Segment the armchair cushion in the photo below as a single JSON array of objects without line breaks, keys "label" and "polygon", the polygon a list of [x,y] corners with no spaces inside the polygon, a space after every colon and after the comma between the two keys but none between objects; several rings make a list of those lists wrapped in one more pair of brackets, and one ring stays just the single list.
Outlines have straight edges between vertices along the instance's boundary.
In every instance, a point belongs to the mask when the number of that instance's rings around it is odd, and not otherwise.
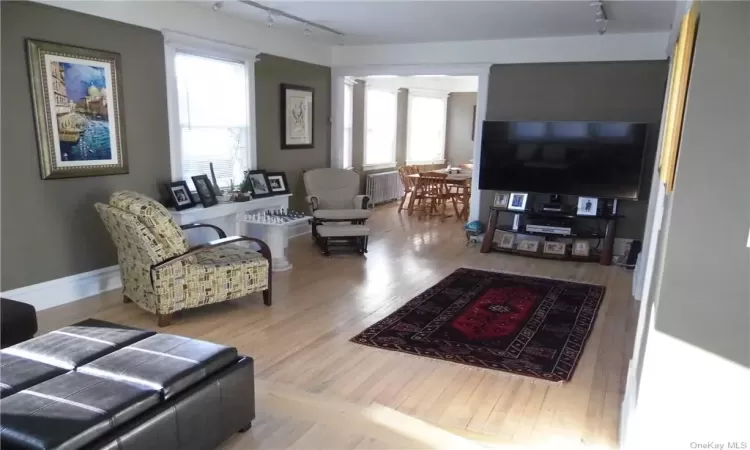
[{"label": "armchair cushion", "polygon": [[350,170],[331,168],[309,170],[304,173],[303,177],[308,196],[317,197],[319,208],[324,209],[350,209],[355,196],[359,194],[360,186],[360,177],[357,173]]},{"label": "armchair cushion", "polygon": [[157,313],[166,314],[171,312],[240,297],[259,291],[264,290],[268,287],[268,260],[253,250],[240,244],[229,244],[206,249],[154,268],[152,274],[154,289],[160,300]]},{"label": "armchair cushion", "polygon": [[170,257],[185,253],[188,249],[187,239],[184,233],[176,223],[167,209],[156,201],[140,193],[129,191],[119,191],[112,194],[110,198],[110,205],[135,215],[142,224],[148,229]]},{"label": "armchair cushion", "polygon": [[372,212],[366,209],[320,209],[313,212],[313,217],[317,219],[326,220],[366,220],[371,216]]}]

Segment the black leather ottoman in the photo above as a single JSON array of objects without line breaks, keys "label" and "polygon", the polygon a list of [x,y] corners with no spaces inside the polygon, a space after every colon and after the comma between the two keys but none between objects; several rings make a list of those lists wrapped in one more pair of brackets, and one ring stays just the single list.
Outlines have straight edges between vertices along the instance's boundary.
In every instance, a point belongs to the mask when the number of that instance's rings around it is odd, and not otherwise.
[{"label": "black leather ottoman", "polygon": [[49,333],[0,351],[2,398],[0,402],[0,447],[4,449],[110,449],[115,450],[162,449],[214,449],[235,432],[247,430],[255,416],[253,363],[251,358],[240,356],[234,348],[174,335],[160,334],[92,319]]},{"label": "black leather ottoman", "polygon": [[31,305],[25,303],[3,298],[0,298],[0,347],[8,347],[31,338],[38,331],[38,327],[35,308]]}]

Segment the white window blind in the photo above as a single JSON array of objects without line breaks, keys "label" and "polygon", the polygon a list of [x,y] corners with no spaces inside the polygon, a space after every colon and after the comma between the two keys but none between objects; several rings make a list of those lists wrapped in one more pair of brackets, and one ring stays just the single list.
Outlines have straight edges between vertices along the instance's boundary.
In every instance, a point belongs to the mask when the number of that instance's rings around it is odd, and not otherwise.
[{"label": "white window blind", "polygon": [[397,113],[397,96],[396,92],[366,88],[366,110],[365,114],[366,126],[366,137],[364,157],[364,166],[373,165],[395,163],[395,148]]},{"label": "white window blind", "polygon": [[408,115],[407,163],[411,164],[418,163],[443,163],[445,158],[445,140],[447,99],[445,95],[437,94],[423,94],[410,92],[409,96]]},{"label": "white window blind", "polygon": [[174,58],[179,109],[181,177],[193,188],[191,177],[197,175],[210,174],[209,164],[213,162],[217,183],[222,187],[228,187],[232,181],[236,186],[243,180],[243,173],[249,166],[249,131],[247,77],[247,68],[245,63],[178,52]]},{"label": "white window blind", "polygon": [[343,157],[342,164],[343,168],[348,168],[352,167],[352,148],[353,112],[353,84],[346,81],[344,91],[344,128]]}]

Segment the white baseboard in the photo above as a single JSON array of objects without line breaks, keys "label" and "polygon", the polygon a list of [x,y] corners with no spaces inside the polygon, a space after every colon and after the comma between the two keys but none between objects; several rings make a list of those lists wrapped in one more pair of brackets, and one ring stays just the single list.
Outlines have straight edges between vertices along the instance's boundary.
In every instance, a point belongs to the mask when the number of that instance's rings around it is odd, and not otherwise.
[{"label": "white baseboard", "polygon": [[36,284],[2,292],[2,297],[19,301],[33,305],[38,310],[43,310],[119,288],[122,284],[118,265],[108,267]]},{"label": "white baseboard", "polygon": [[632,358],[628,365],[628,369],[626,381],[626,386],[623,400],[621,404],[621,409],[619,429],[619,443],[621,449],[626,450],[632,447],[629,440],[635,417],[635,413],[637,402],[637,389],[635,364]]}]

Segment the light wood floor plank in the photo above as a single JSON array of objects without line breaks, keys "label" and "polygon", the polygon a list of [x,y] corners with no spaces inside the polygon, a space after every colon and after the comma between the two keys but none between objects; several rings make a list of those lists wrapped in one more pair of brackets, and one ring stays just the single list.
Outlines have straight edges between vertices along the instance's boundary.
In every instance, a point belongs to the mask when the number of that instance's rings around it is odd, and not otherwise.
[{"label": "light wood floor plank", "polygon": [[[462,225],[450,219],[443,223],[398,214],[394,206],[378,208],[369,224],[373,231],[368,258],[345,254],[324,258],[306,235],[292,240],[288,251],[294,270],[274,275],[274,306],[264,307],[259,295],[176,314],[172,327],[158,330],[232,345],[255,359],[258,415],[252,430],[232,437],[222,448],[226,450],[288,448],[380,448],[486,448],[498,445],[547,446],[559,443],[571,448],[616,448],[619,410],[637,317],[637,305],[630,297],[631,272],[613,266],[534,259],[502,254],[480,254],[478,247],[466,247]],[[571,382],[558,385],[492,371],[367,347],[349,342],[353,336],[382,319],[459,267],[466,267],[563,279],[605,285],[607,290],[598,317]],[[119,292],[110,292],[38,313],[42,332],[91,317],[157,330],[154,316],[131,304],[122,304]],[[405,423],[418,430],[422,435],[403,428]]]}]

